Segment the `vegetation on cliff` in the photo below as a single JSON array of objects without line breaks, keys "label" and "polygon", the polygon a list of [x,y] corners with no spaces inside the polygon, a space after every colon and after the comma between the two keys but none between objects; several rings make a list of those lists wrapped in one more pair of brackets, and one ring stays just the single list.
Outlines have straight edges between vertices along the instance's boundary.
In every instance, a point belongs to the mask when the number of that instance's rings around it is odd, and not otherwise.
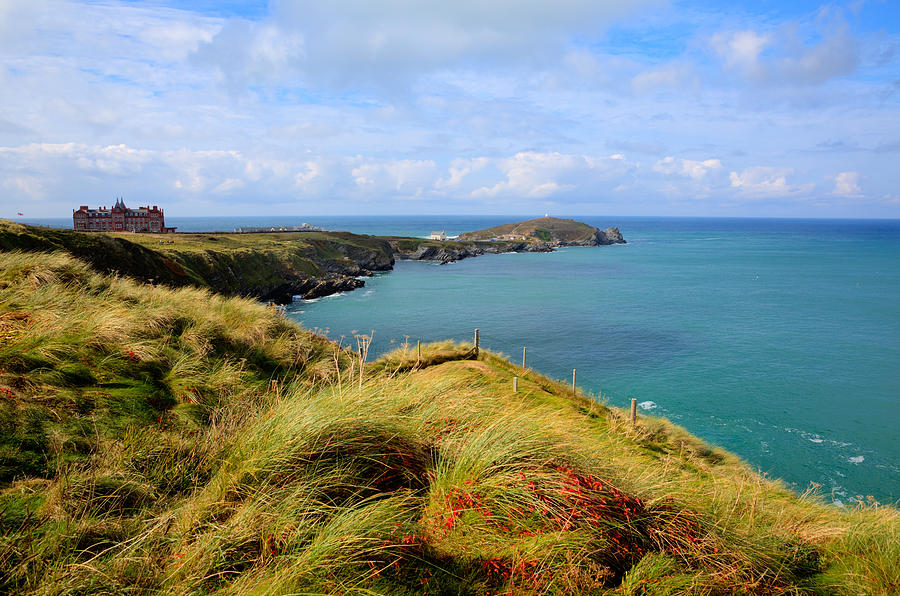
[{"label": "vegetation on cliff", "polygon": [[248,296],[285,303],[294,295],[314,297],[362,286],[356,277],[391,268],[393,264],[392,248],[386,241],[373,237],[340,232],[315,232],[268,234],[183,234],[171,235],[116,233],[87,233],[22,225],[0,219],[0,250],[44,251],[63,250],[89,263],[101,271],[114,272],[137,279],[178,287],[191,286],[208,289],[222,294]]},{"label": "vegetation on cliff", "polygon": [[[196,288],[169,289],[102,274],[67,254],[0,253],[0,591],[36,594],[109,593],[475,593],[888,593],[900,590],[900,515],[895,508],[866,504],[847,511],[823,504],[812,495],[798,496],[662,419],[642,418],[634,428],[618,410],[493,354],[448,342],[423,346],[421,357],[409,345],[363,366],[357,353],[303,330],[274,310],[245,299],[220,297]],[[512,393],[512,376],[519,376],[519,393]]]},{"label": "vegetation on cliff", "polygon": [[[122,233],[90,233],[30,226],[0,219],[0,250],[47,251],[63,250],[104,272],[121,274],[140,280],[176,287],[190,286],[208,289],[224,295],[252,297],[281,304],[290,303],[294,296],[313,298],[358,288],[365,284],[358,278],[393,268],[394,258],[450,262],[490,253],[515,252],[545,252],[564,245],[599,245],[625,242],[616,228],[601,230],[570,220],[543,218],[472,233],[475,239],[447,241],[402,237],[378,237],[341,232],[296,232],[241,234],[223,233],[198,233],[165,235]],[[515,230],[523,239],[492,240],[494,230]],[[532,235],[526,238],[519,233],[529,231]]]},{"label": "vegetation on cliff", "polygon": [[506,224],[468,233],[461,234],[459,238],[466,241],[481,241],[495,239],[546,243],[552,245],[584,245],[593,246],[626,243],[617,228],[609,228],[602,230],[584,223],[569,219],[564,219],[547,216],[520,222]]}]

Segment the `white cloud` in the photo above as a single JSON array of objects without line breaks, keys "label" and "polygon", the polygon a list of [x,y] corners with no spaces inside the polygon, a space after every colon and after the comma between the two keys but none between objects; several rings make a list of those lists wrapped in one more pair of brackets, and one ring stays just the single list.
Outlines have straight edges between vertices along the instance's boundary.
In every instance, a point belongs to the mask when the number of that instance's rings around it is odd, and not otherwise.
[{"label": "white cloud", "polygon": [[469,175],[483,170],[490,162],[489,158],[482,157],[477,158],[467,159],[457,158],[452,161],[448,171],[449,177],[438,180],[436,184],[437,188],[453,188],[457,187],[462,183],[463,179]]},{"label": "white cloud", "polygon": [[772,44],[772,36],[767,34],[759,34],[753,30],[724,33],[716,33],[711,40],[712,47],[724,58],[726,67],[743,69],[748,75],[755,76],[759,67],[759,58],[764,49]]},{"label": "white cloud", "polygon": [[711,172],[720,171],[723,167],[720,159],[709,159],[702,161],[698,161],[676,158],[669,156],[656,162],[653,167],[653,170],[659,173],[670,175],[675,174],[688,177],[697,180],[702,180]]},{"label": "white cloud", "polygon": [[234,23],[226,27],[198,52],[204,61],[216,64],[228,77],[241,79],[267,71],[275,76],[298,72],[304,80],[341,88],[360,86],[383,87],[409,83],[421,74],[437,70],[463,67],[476,61],[482,64],[539,64],[558,60],[572,35],[594,36],[614,19],[654,0],[564,0],[554,3],[507,0],[458,0],[454,2],[422,2],[415,0],[390,0],[374,3],[368,0],[299,1],[275,4],[274,14],[263,23]]},{"label": "white cloud", "polygon": [[[431,211],[483,206],[496,212],[553,201],[573,207],[617,192],[621,212],[653,213],[655,204],[681,209],[687,197],[753,198],[784,193],[798,199],[814,180],[824,191],[857,195],[863,178],[870,202],[900,185],[888,152],[899,120],[896,102],[886,101],[895,86],[889,67],[896,27],[874,37],[838,7],[821,19],[793,10],[793,22],[749,10],[736,28],[712,35],[722,22],[681,6],[638,12],[651,1],[565,0],[556,4],[510,0],[437,3],[408,0],[269,3],[269,14],[247,18],[165,7],[172,2],[112,0],[0,0],[0,147],[0,208],[9,215],[18,203],[42,196],[46,207],[64,215],[72,204],[110,202],[115,196],[180,205],[198,215],[201,201],[247,213],[300,205],[348,211],[396,198],[433,201]],[[824,138],[845,138],[860,149],[835,155],[809,152]],[[701,52],[696,42],[670,33],[687,30],[694,40],[713,40],[713,51]],[[607,36],[605,27],[627,11],[637,12]],[[761,174],[750,167],[759,162],[783,165]],[[824,203],[802,202],[812,215]],[[811,87],[828,80],[828,92]],[[856,179],[834,175],[846,171],[858,174]]]},{"label": "white cloud", "polygon": [[584,155],[566,154],[555,152],[544,153],[536,152],[520,152],[512,157],[495,161],[495,167],[507,177],[493,186],[482,186],[472,191],[471,197],[519,196],[523,197],[542,198],[575,189],[588,187],[593,183],[624,174],[631,166],[619,155],[598,158]]},{"label": "white cloud", "polygon": [[245,184],[243,180],[236,178],[228,178],[211,190],[212,194],[222,194],[243,188]]},{"label": "white cloud", "polygon": [[743,195],[753,198],[767,198],[784,197],[806,193],[812,190],[814,186],[812,183],[802,184],[790,184],[787,179],[795,171],[791,168],[785,168],[757,166],[745,169],[742,173],[731,171],[730,176],[731,186]]},{"label": "white cloud", "polygon": [[752,30],[716,33],[710,40],[711,46],[722,58],[726,69],[737,71],[752,81],[761,84],[818,85],[836,77],[852,74],[859,66],[859,43],[844,25],[824,35],[818,43],[805,44],[799,39],[795,28],[784,28],[777,33],[759,33]]},{"label": "white cloud", "polygon": [[3,185],[13,195],[24,200],[29,199],[42,199],[46,197],[46,192],[40,180],[32,176],[12,176],[4,180]]},{"label": "white cloud", "polygon": [[682,93],[689,90],[698,90],[700,83],[699,78],[692,67],[686,64],[669,64],[662,67],[637,74],[631,81],[631,86],[634,93],[641,95],[661,90],[672,89]]},{"label": "white cloud", "polygon": [[863,194],[859,185],[859,172],[848,171],[840,173],[834,177],[835,185],[832,194],[843,196],[849,198],[861,198]]},{"label": "white cloud", "polygon": [[365,161],[352,169],[350,173],[358,189],[363,191],[367,194],[391,192],[396,193],[404,193],[408,196],[416,196],[435,183],[437,175],[437,170],[435,162],[431,160],[405,160]]}]

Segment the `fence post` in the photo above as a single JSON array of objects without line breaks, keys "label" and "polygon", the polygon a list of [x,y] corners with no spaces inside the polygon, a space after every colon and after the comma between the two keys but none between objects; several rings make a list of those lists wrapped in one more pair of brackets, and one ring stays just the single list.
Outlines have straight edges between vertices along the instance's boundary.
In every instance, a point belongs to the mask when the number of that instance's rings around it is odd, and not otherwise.
[{"label": "fence post", "polygon": [[513,392],[518,392],[518,376],[514,376],[513,379]]},{"label": "fence post", "polygon": [[632,426],[636,424],[636,417],[637,401],[634,397],[631,400],[631,411],[630,413]]},{"label": "fence post", "polygon": [[573,368],[572,375],[572,392],[573,396],[576,395],[576,369]]},{"label": "fence post", "polygon": [[417,363],[421,361],[421,344],[420,340],[417,340]]},{"label": "fence post", "polygon": [[479,354],[479,329],[475,327],[474,334],[474,350],[476,359],[478,358]]},{"label": "fence post", "polygon": [[526,367],[526,357],[527,347],[523,346],[522,359],[522,368],[525,369]]}]

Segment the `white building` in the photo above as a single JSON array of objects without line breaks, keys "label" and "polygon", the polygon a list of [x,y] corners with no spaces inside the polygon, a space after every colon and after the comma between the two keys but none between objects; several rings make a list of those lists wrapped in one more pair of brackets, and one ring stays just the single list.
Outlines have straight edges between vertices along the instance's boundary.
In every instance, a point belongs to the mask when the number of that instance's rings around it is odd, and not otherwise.
[{"label": "white building", "polygon": [[447,240],[447,236],[444,230],[440,230],[442,231],[432,231],[430,235],[430,239],[435,240]]}]

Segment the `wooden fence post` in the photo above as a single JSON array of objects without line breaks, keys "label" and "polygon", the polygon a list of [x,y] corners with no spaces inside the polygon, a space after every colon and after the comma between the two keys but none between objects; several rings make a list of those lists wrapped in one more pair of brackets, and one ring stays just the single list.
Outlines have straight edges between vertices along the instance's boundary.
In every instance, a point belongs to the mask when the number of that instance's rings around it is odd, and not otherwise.
[{"label": "wooden fence post", "polygon": [[525,369],[526,367],[526,357],[527,347],[523,346],[522,359],[522,368]]},{"label": "wooden fence post", "polygon": [[417,340],[417,363],[421,361],[421,344],[420,340]]},{"label": "wooden fence post", "polygon": [[576,395],[576,369],[573,369],[572,376],[572,392],[573,396]]},{"label": "wooden fence post", "polygon": [[479,329],[475,327],[474,334],[474,350],[476,359],[478,358],[479,354]]},{"label": "wooden fence post", "polygon": [[513,392],[518,392],[518,376],[514,376],[513,379]]},{"label": "wooden fence post", "polygon": [[631,411],[630,413],[632,426],[636,424],[636,417],[637,401],[634,397],[631,400]]}]

